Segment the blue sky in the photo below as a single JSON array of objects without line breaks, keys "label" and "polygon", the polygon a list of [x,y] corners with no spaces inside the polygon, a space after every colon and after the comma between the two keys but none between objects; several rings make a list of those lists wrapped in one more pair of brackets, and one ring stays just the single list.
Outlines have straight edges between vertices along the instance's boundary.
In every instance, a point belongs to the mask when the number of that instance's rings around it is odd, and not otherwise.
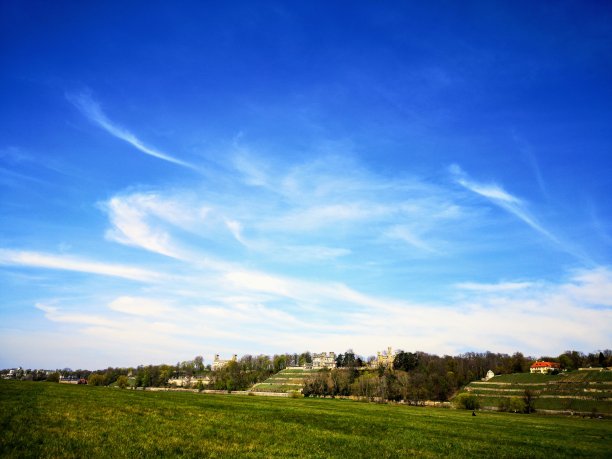
[{"label": "blue sky", "polygon": [[0,367],[98,367],[173,362],[202,354],[210,364],[213,354],[354,350],[366,356],[389,346],[449,355],[468,351],[523,352],[537,357],[575,349],[587,352],[611,347],[612,310],[612,7],[606,2],[386,2],[384,6],[363,2],[214,2],[106,2],[97,6],[80,2],[2,2],[0,18],[0,342]]}]

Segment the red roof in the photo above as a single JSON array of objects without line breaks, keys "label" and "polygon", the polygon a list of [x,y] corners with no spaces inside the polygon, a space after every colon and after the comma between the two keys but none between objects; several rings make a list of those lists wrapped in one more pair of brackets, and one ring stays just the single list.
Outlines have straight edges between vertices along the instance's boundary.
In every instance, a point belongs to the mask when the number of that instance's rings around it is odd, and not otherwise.
[{"label": "red roof", "polygon": [[531,366],[531,368],[559,368],[560,364],[553,362],[539,361],[535,361]]}]

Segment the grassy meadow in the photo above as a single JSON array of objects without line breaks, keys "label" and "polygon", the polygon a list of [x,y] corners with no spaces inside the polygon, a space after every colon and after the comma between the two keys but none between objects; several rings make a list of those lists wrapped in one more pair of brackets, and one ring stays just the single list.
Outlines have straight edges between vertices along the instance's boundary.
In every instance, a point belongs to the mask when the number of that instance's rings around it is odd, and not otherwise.
[{"label": "grassy meadow", "polygon": [[147,457],[163,456],[204,457],[403,457],[410,456],[433,457],[608,457],[612,447],[612,421],[606,420],[483,412],[474,417],[467,411],[373,404],[346,400],[285,398],[123,390],[113,388],[10,381],[0,381],[0,456],[5,457]]}]

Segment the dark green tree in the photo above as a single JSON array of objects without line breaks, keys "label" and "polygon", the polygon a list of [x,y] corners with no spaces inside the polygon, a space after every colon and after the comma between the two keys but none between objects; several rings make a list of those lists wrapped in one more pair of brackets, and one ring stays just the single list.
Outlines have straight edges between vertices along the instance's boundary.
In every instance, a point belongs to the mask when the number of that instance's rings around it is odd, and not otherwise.
[{"label": "dark green tree", "polygon": [[413,353],[407,352],[401,350],[396,353],[393,364],[394,369],[408,372],[416,368],[419,362],[418,355]]},{"label": "dark green tree", "polygon": [[523,399],[525,412],[528,414],[535,412],[535,401],[536,397],[533,391],[527,388],[524,392]]},{"label": "dark green tree", "polygon": [[202,356],[196,356],[193,361],[194,367],[195,372],[200,372],[204,370],[204,360]]}]

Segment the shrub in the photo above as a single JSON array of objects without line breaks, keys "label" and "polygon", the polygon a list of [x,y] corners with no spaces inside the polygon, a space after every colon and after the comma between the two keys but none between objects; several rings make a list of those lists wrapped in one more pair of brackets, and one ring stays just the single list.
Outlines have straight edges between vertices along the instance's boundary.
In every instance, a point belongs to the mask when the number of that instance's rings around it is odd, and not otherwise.
[{"label": "shrub", "polygon": [[523,413],[527,412],[525,401],[520,397],[515,396],[513,397],[503,398],[499,403],[499,410],[504,411],[518,413]]},{"label": "shrub", "polygon": [[471,410],[480,409],[480,401],[476,395],[466,393],[462,393],[455,397],[454,401],[453,401],[456,407],[462,409]]},{"label": "shrub", "polygon": [[105,384],[105,379],[103,375],[97,374],[95,373],[90,375],[88,382],[89,385],[98,386],[104,386]]},{"label": "shrub", "polygon": [[128,384],[129,384],[127,376],[123,375],[122,375],[118,377],[116,382],[118,387],[122,389],[123,389],[127,388]]},{"label": "shrub", "polygon": [[48,382],[52,382],[59,383],[60,376],[58,372],[54,372],[47,375],[46,381]]},{"label": "shrub", "polygon": [[516,413],[522,413],[526,411],[526,406],[524,401],[519,397],[510,397],[508,400],[508,411],[510,411]]}]

